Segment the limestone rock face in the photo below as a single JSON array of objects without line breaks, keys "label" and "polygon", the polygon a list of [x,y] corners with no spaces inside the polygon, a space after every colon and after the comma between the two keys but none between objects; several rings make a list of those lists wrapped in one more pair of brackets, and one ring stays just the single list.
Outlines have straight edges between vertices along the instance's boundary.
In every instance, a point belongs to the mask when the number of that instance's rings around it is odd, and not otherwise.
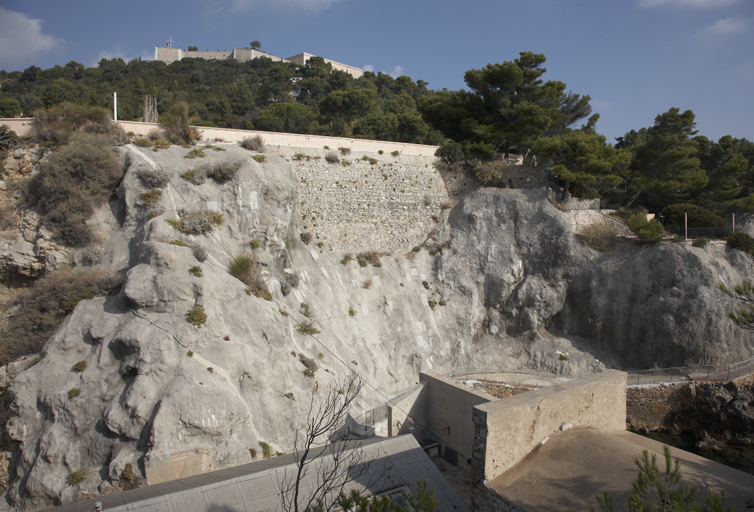
[{"label": "limestone rock face", "polygon": [[[287,161],[271,153],[260,164],[238,145],[214,143],[227,151],[206,151],[201,163],[184,158],[189,149],[174,147],[157,153],[129,146],[130,165],[115,200],[92,221],[106,240],[97,254],[76,256],[100,267],[124,270],[124,283],[118,295],[82,300],[45,346],[38,363],[17,375],[10,385],[13,413],[6,430],[18,447],[9,483],[8,500],[26,510],[122,488],[120,478],[129,463],[137,477],[153,483],[261,458],[260,441],[281,452],[289,451],[312,394],[357,372],[369,381],[352,410],[357,422],[365,421],[360,414],[385,402],[388,396],[415,384],[421,370],[532,369],[560,374],[580,374],[605,368],[596,357],[622,365],[650,365],[653,356],[674,361],[719,355],[718,345],[735,355],[751,353],[751,337],[720,321],[728,304],[717,287],[720,280],[731,286],[752,270],[751,257],[719,248],[698,249],[668,244],[644,248],[621,243],[613,252],[595,253],[574,236],[566,217],[541,192],[482,189],[442,211],[442,183],[433,183],[433,194],[420,218],[438,217],[430,233],[388,237],[406,244],[362,266],[329,247],[325,232],[309,246],[301,243],[299,233],[315,224],[301,212],[300,179]],[[246,285],[228,273],[228,263],[239,253],[254,254],[256,269],[271,292],[272,301],[254,296]],[[201,209],[221,213],[224,223],[206,236],[182,234],[167,222]],[[188,169],[225,162],[241,164],[233,179],[221,185],[209,180],[197,185],[179,177]],[[169,177],[156,212],[144,207],[139,171],[160,169]],[[207,315],[206,322],[188,323],[187,312],[200,307]],[[308,321],[321,332],[313,337],[300,334],[296,327]],[[301,358],[316,360],[318,370],[309,378]],[[86,479],[70,486],[67,476],[83,469]],[[362,167],[384,181],[378,164]],[[406,186],[405,201],[424,199]],[[427,171],[422,180],[441,179]],[[372,248],[379,232],[364,245]]]},{"label": "limestone rock face", "polygon": [[738,307],[719,287],[721,283],[730,288],[747,280],[754,270],[751,256],[735,250],[726,252],[724,245],[711,245],[703,249],[680,244],[664,243],[645,247],[622,244],[614,251],[594,255],[589,266],[576,266],[563,308],[552,320],[553,331],[595,340],[598,348],[610,353],[619,366],[625,368],[648,368],[656,364],[662,366],[679,366],[689,363],[733,363],[752,356],[752,335],[737,328],[727,317],[727,312]]}]

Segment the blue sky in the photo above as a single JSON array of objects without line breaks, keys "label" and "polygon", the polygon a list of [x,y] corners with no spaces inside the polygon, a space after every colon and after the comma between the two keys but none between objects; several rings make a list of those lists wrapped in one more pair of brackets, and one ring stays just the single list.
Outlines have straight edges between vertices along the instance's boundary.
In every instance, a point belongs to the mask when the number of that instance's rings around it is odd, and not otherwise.
[{"label": "blue sky", "polygon": [[248,46],[251,40],[260,40],[264,51],[285,58],[305,51],[358,67],[425,80],[432,89],[464,87],[463,75],[466,70],[516,58],[522,50],[546,55],[546,78],[563,81],[575,93],[591,95],[594,111],[602,115],[596,129],[611,141],[629,130],[653,125],[654,117],[672,107],[694,110],[699,133],[715,140],[726,134],[754,140],[754,0],[469,0],[464,3],[446,0],[187,0],[178,2],[77,0],[0,0],[0,70],[22,70],[32,65],[45,68],[73,60],[93,67],[101,57],[153,58],[155,45],[164,45],[170,36],[183,49],[190,45],[212,50]]}]

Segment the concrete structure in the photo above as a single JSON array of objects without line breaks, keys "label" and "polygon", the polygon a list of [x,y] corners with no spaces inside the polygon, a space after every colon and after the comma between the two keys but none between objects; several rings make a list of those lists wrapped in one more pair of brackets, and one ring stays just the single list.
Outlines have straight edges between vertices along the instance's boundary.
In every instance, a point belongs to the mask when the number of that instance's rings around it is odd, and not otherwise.
[{"label": "concrete structure", "polygon": [[478,406],[474,409],[473,420],[476,431],[472,465],[472,476],[475,485],[482,485],[509,470],[522,460],[553,433],[572,428],[590,428],[608,432],[625,430],[626,408],[626,373],[609,370],[554,386],[540,389]]},{"label": "concrete structure", "polygon": [[[291,62],[303,66],[309,59],[315,55],[304,52],[287,58],[278,57],[259,50],[247,48],[235,48],[230,51],[185,51],[179,48],[167,47],[158,47],[155,47],[155,61],[161,61],[166,63],[170,63],[182,60],[184,58],[197,58],[215,60],[222,60],[232,58],[240,62],[244,62],[258,58],[263,57],[279,62]],[[331,64],[333,69],[343,71],[349,74],[354,78],[360,78],[363,73],[362,69],[352,66],[340,63],[329,59],[324,59],[327,63]]]},{"label": "concrete structure", "polygon": [[[265,145],[281,148],[300,148],[322,149],[326,146],[334,150],[340,147],[347,147],[353,152],[377,152],[381,150],[388,156],[396,150],[401,157],[406,156],[413,156],[432,157],[438,147],[425,145],[398,142],[378,141],[364,139],[275,132],[269,132],[223,128],[201,127],[195,127],[199,132],[203,140],[216,141],[239,142],[246,138],[258,135],[264,139]],[[141,136],[146,136],[154,130],[162,130],[160,124],[126,121],[117,122],[126,132]]]},{"label": "concrete structure", "polygon": [[24,137],[32,135],[32,130],[34,119],[32,118],[0,118],[0,126],[6,126],[19,136]]},{"label": "concrete structure", "polygon": [[[662,444],[639,435],[623,431],[603,432],[592,429],[575,429],[550,436],[549,440],[512,469],[490,481],[482,488],[475,490],[474,499],[479,509],[537,512],[588,510],[591,505],[598,509],[595,497],[607,492],[612,499],[615,511],[627,510],[627,499],[631,491],[631,482],[637,478],[637,469],[633,461],[644,450],[657,457],[658,466],[664,471],[664,458]],[[682,482],[697,488],[697,498],[703,499],[707,492],[724,493],[728,505],[733,504],[739,511],[748,510],[747,502],[754,498],[754,476],[748,474],[681,450],[672,449],[670,454],[681,462]]]},{"label": "concrete structure", "polygon": [[[58,512],[93,511],[95,502],[100,501],[105,512],[143,511],[158,512],[194,511],[198,512],[259,511],[271,512],[283,510],[280,488],[287,471],[291,475],[295,461],[292,454],[232,468],[82,501],[74,502],[50,509]],[[425,480],[438,502],[438,510],[464,512],[466,508],[412,436],[403,436],[375,442],[368,442],[361,445],[367,464],[366,472],[349,480],[345,491],[356,490],[364,495],[399,494],[401,490],[416,490],[418,480]],[[310,475],[316,474],[327,461],[326,456],[309,466]],[[305,484],[304,493],[310,487]],[[311,483],[311,479],[307,477],[307,484]]]}]

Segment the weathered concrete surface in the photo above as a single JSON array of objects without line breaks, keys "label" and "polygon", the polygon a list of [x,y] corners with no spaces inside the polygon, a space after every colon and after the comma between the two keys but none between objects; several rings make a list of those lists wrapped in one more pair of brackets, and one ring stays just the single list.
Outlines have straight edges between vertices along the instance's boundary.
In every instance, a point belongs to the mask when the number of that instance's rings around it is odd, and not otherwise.
[{"label": "weathered concrete surface", "polygon": [[536,447],[557,431],[583,427],[607,431],[625,430],[626,404],[625,394],[626,373],[610,370],[601,373],[581,378],[549,388],[543,388],[475,407],[473,417],[477,432],[474,441],[474,451],[472,463],[472,473],[475,485],[480,485],[495,478],[509,470],[521,461]]},{"label": "weathered concrete surface", "polygon": [[440,442],[444,445],[442,449],[451,449],[458,452],[458,464],[464,468],[468,467],[467,459],[471,458],[475,428],[472,418],[472,414],[475,406],[496,400],[496,398],[482,391],[473,389],[465,386],[458,381],[447,378],[435,372],[421,372],[420,379],[425,385],[421,398],[421,409],[419,416],[426,424],[417,428],[417,432],[423,432],[423,436]]},{"label": "weathered concrete surface", "polygon": [[[631,491],[631,482],[637,477],[637,469],[633,461],[645,449],[657,456],[659,467],[665,468],[662,444],[628,432],[601,432],[591,429],[578,429],[555,434],[544,444],[518,465],[486,484],[492,492],[475,494],[475,500],[482,505],[498,500],[507,501],[515,507],[531,512],[588,510],[591,505],[597,507],[596,496],[606,492],[611,496],[616,511],[628,510],[627,498]],[[707,491],[724,492],[728,504],[734,504],[739,511],[744,511],[754,497],[754,476],[736,470],[681,450],[673,449],[670,454],[681,461],[682,482],[698,488],[698,497],[703,499]]]},{"label": "weathered concrete surface", "polygon": [[[223,512],[241,510],[252,512],[275,512],[284,510],[280,492],[281,485],[285,477],[293,472],[294,455],[286,455],[211,473],[163,483],[117,494],[64,505],[50,510],[57,512],[93,511],[95,502],[100,501],[106,512],[123,512],[135,510],[147,510],[153,512],[174,512],[178,510],[187,510],[199,512]],[[438,502],[438,510],[453,512],[467,512],[465,506],[412,436],[402,436],[361,445],[365,460],[370,461],[366,473],[348,481],[345,489],[346,495],[353,489],[365,495],[378,494],[405,486],[412,491],[417,490],[417,479],[425,480]],[[314,476],[329,459],[324,457],[310,466],[306,483],[315,483]],[[303,485],[304,493],[309,489],[309,485]]]}]

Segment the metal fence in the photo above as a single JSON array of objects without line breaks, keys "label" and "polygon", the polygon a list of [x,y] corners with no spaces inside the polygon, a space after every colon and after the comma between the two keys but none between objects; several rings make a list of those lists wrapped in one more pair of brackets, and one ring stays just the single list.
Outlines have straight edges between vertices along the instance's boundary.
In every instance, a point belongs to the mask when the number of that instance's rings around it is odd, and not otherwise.
[{"label": "metal fence", "polygon": [[684,367],[628,371],[628,385],[638,385],[680,382],[692,380],[727,381],[749,375],[754,373],[754,358],[727,365],[695,365]]},{"label": "metal fence", "polygon": [[550,386],[578,378],[577,376],[566,376],[549,374],[535,371],[519,370],[511,370],[468,368],[463,369],[454,369],[445,376],[456,380],[467,381],[473,381],[529,387],[545,387]]},{"label": "metal fence", "polygon": [[717,239],[721,239],[725,238],[734,231],[733,226],[724,226],[722,227],[710,227],[688,228],[688,238],[691,239],[704,238]]}]

